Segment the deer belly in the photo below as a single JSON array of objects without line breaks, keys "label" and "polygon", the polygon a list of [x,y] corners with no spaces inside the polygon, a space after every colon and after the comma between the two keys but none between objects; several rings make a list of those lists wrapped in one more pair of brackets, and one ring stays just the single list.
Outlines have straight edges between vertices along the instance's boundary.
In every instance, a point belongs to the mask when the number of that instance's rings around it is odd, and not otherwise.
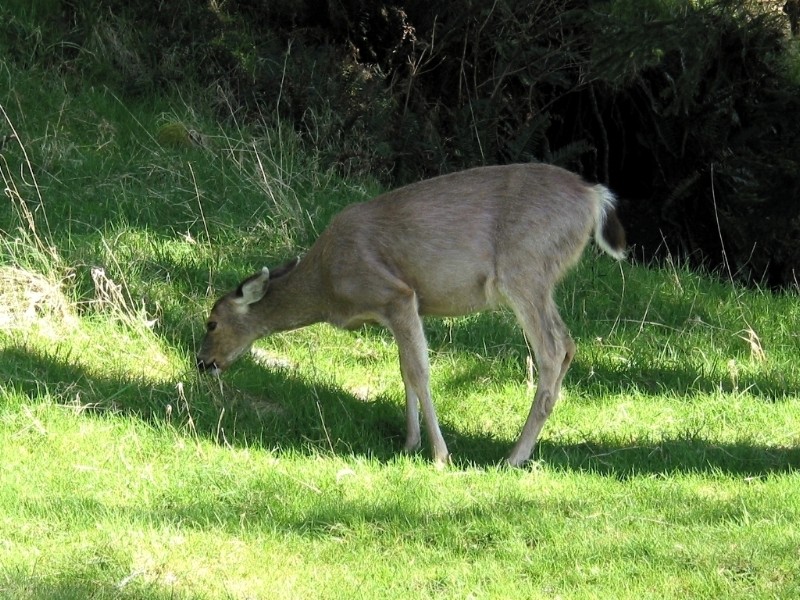
[{"label": "deer belly", "polygon": [[438,316],[456,316],[469,314],[495,308],[500,304],[493,277],[485,276],[464,278],[452,273],[436,280],[415,286],[421,315]]}]

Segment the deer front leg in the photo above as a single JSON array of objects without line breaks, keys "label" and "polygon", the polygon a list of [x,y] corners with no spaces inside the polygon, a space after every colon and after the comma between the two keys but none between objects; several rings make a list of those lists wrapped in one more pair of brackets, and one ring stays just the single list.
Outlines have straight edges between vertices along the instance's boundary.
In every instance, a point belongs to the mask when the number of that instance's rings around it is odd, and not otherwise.
[{"label": "deer front leg", "polygon": [[412,292],[410,296],[395,303],[389,319],[389,324],[395,338],[398,348],[401,372],[406,392],[406,415],[408,428],[406,450],[420,446],[420,436],[418,416],[418,408],[420,404],[427,433],[433,448],[433,459],[440,468],[449,462],[449,453],[441,432],[430,392],[428,350],[421,319],[418,315],[416,297]]}]

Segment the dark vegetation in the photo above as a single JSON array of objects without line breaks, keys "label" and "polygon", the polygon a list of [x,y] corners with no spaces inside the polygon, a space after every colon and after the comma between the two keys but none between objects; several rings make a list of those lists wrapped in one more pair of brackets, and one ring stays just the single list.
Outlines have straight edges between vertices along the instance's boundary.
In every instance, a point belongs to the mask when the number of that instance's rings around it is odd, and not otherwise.
[{"label": "dark vegetation", "polygon": [[748,282],[776,287],[796,285],[800,266],[800,61],[787,16],[778,4],[746,0],[686,1],[494,0],[375,2],[371,0],[296,0],[201,2],[193,0],[38,0],[0,8],[1,54],[18,66],[59,70],[71,85],[105,85],[128,100],[176,90],[200,99],[221,118],[256,123],[277,119],[290,123],[335,166],[353,175],[369,173],[392,185],[474,165],[536,160],[557,163],[612,186],[624,200],[623,215],[638,258],[673,256]]}]

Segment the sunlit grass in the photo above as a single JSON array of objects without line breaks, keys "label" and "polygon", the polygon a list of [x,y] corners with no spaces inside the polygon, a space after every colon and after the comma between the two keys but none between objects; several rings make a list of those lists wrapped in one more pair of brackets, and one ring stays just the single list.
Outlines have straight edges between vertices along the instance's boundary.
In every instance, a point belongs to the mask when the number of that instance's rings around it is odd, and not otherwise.
[{"label": "sunlit grass", "polygon": [[[19,599],[152,598],[796,598],[800,592],[800,481],[800,413],[798,409],[800,304],[795,290],[780,294],[744,289],[676,267],[654,269],[615,263],[591,251],[558,290],[559,305],[580,349],[531,464],[520,470],[501,466],[528,412],[536,373],[529,373],[525,340],[509,313],[428,321],[434,399],[455,464],[441,472],[432,467],[426,442],[420,455],[403,457],[403,390],[393,338],[379,327],[346,332],[321,325],[264,339],[220,380],[198,376],[192,363],[211,301],[253,270],[302,252],[339,207],[367,196],[374,186],[344,181],[320,168],[289,131],[228,129],[167,98],[155,106],[137,106],[92,89],[68,98],[53,89],[38,105],[15,102],[14,97],[41,84],[36,73],[14,77],[15,87],[0,100],[21,137],[4,147],[2,168],[7,189],[0,219],[0,596]],[[207,147],[163,147],[155,139],[164,122],[183,121],[207,136]]]}]

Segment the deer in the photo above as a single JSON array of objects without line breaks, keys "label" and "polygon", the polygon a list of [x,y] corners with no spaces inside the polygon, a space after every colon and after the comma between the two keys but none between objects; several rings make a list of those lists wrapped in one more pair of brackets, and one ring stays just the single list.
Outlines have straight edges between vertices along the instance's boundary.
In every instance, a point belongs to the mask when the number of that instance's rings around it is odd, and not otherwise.
[{"label": "deer", "polygon": [[198,370],[218,376],[260,338],[322,322],[350,330],[371,322],[387,327],[395,339],[405,396],[406,437],[403,450],[411,454],[421,449],[420,411],[437,468],[450,463],[450,456],[440,428],[430,389],[430,367],[423,317],[456,317],[487,310],[510,309],[516,317],[537,364],[538,380],[530,411],[506,462],[517,468],[529,460],[540,434],[557,401],[563,380],[576,353],[576,346],[560,316],[553,296],[556,285],[579,260],[590,238],[609,256],[621,261],[626,255],[626,235],[617,213],[617,198],[605,185],[586,182],[580,175],[553,165],[530,163],[478,167],[417,182],[346,207],[333,218],[304,256],[272,269],[265,267],[213,303],[196,359]]}]

